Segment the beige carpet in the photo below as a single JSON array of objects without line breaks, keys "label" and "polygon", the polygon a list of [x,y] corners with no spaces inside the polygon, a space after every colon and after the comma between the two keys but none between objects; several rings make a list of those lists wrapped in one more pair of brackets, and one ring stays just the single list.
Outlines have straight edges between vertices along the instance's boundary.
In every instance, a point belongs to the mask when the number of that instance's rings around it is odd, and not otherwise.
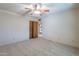
[{"label": "beige carpet", "polygon": [[78,56],[79,54],[79,49],[78,48],[74,48],[70,46],[65,45],[53,42],[52,41],[41,38],[37,38],[37,39],[26,40],[26,41],[16,43],[3,46],[0,46],[0,56],[5,56],[3,55],[8,56],[73,56],[71,55],[75,56]]}]

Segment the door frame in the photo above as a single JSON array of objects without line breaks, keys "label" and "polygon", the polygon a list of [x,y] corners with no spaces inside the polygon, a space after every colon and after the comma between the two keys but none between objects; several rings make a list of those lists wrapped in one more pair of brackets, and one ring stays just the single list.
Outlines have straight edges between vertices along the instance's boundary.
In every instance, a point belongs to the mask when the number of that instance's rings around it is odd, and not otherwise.
[{"label": "door frame", "polygon": [[[39,27],[38,29],[39,26],[39,22],[37,21],[31,21],[33,20],[29,21],[29,36],[30,40],[32,38],[37,38],[38,36]],[[36,24],[34,26],[34,23],[38,23]],[[36,31],[37,32],[34,31],[35,29]],[[35,28],[36,25],[36,30]],[[34,33],[35,33],[35,34],[34,35]],[[34,37],[35,36],[37,37]]]}]

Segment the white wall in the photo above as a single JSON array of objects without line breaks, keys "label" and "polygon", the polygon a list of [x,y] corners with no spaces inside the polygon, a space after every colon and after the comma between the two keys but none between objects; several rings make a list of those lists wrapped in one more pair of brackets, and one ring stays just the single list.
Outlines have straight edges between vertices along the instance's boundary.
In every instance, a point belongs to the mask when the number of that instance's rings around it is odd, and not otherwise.
[{"label": "white wall", "polygon": [[28,20],[28,19],[21,17],[21,16],[10,13],[4,11],[0,11],[0,45],[8,44],[21,41],[26,40],[28,40],[29,36],[29,28],[28,25],[29,27]]},{"label": "white wall", "polygon": [[42,29],[43,37],[49,40],[50,40],[61,43],[73,46],[78,47],[79,47],[79,8],[78,10],[74,9],[76,10],[69,10],[63,11],[56,13],[50,13],[46,15],[46,14],[42,16],[42,22],[41,20],[42,24]]}]

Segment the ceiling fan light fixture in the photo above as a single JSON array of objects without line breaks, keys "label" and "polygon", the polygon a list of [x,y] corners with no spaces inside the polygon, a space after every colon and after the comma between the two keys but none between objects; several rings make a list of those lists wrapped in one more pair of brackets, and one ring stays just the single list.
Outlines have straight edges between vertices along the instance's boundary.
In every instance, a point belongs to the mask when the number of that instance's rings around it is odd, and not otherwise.
[{"label": "ceiling fan light fixture", "polygon": [[41,12],[39,11],[34,11],[34,14],[41,14]]}]

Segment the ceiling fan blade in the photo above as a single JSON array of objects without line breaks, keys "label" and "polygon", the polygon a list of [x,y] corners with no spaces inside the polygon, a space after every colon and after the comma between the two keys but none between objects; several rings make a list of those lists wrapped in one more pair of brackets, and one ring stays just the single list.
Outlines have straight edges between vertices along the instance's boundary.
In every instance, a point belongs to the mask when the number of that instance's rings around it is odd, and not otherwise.
[{"label": "ceiling fan blade", "polygon": [[22,15],[25,16],[25,15],[30,13],[31,11],[31,9],[29,9],[29,10],[23,13]]},{"label": "ceiling fan blade", "polygon": [[26,9],[33,9],[33,5],[30,3],[21,3],[19,4],[24,5],[22,6]]},{"label": "ceiling fan blade", "polygon": [[26,8],[24,9],[28,9],[30,8]]}]

